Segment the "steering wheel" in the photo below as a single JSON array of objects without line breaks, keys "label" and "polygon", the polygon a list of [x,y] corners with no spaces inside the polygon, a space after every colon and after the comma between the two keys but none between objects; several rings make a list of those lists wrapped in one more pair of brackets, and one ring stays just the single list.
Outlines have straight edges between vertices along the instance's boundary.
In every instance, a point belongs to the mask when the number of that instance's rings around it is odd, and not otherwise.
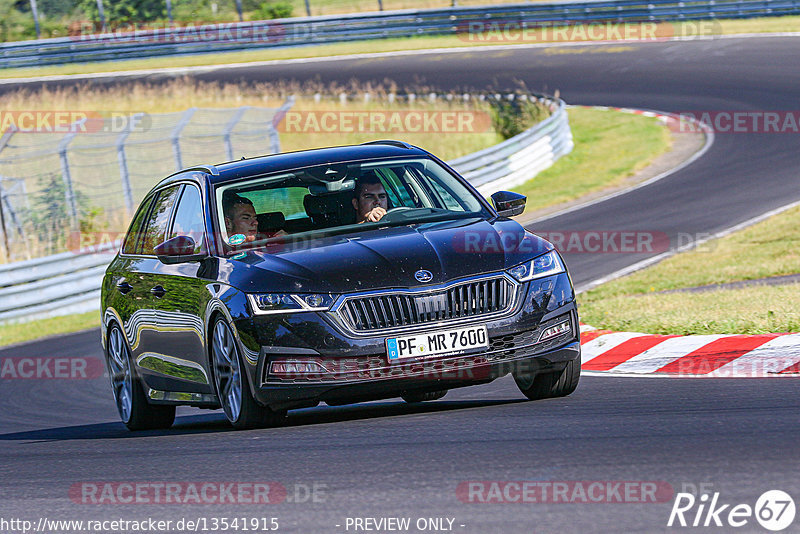
[{"label": "steering wheel", "polygon": [[415,208],[404,206],[397,206],[399,207],[394,207],[388,210],[387,209],[386,215],[397,212],[410,210]]},{"label": "steering wheel", "polygon": [[399,207],[394,207],[388,210],[381,220],[385,220],[390,217],[391,214],[395,214],[414,209],[414,208],[406,206],[397,206]]}]

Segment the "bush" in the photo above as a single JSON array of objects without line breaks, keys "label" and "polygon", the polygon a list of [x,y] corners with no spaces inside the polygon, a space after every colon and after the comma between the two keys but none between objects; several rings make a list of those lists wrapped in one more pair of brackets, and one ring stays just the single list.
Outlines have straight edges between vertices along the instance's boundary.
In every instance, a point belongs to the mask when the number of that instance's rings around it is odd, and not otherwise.
[{"label": "bush", "polygon": [[25,14],[16,9],[13,0],[0,0],[0,42],[12,41],[29,38],[35,38],[35,29],[34,22],[30,14]]},{"label": "bush", "polygon": [[490,100],[491,108],[492,120],[494,128],[504,139],[508,139],[517,135],[528,129],[549,116],[549,110],[543,105],[535,101],[516,99],[512,100]]},{"label": "bush", "polygon": [[[126,23],[130,22],[135,23],[146,21],[151,21],[166,18],[166,3],[162,0],[113,0],[115,1],[104,0],[103,4],[106,21],[112,24],[117,23]],[[80,7],[90,21],[99,21],[99,14],[96,0],[80,0]]]},{"label": "bush", "polygon": [[262,3],[255,11],[252,18],[259,20],[289,18],[293,16],[293,7],[289,2],[281,1],[276,2],[270,2]]}]

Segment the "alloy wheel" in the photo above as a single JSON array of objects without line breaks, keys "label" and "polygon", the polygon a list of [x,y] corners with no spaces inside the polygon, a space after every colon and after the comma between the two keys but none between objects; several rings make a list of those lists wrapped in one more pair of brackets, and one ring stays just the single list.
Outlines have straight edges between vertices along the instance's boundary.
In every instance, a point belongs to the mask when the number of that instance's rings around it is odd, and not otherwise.
[{"label": "alloy wheel", "polygon": [[212,354],[214,366],[214,377],[217,391],[224,411],[230,421],[238,421],[241,411],[243,382],[238,354],[232,332],[225,322],[221,320],[215,324],[212,345]]},{"label": "alloy wheel", "polygon": [[127,348],[121,330],[116,326],[111,329],[109,336],[108,365],[112,388],[117,407],[121,417],[124,422],[130,421],[132,409],[133,382],[129,358]]}]

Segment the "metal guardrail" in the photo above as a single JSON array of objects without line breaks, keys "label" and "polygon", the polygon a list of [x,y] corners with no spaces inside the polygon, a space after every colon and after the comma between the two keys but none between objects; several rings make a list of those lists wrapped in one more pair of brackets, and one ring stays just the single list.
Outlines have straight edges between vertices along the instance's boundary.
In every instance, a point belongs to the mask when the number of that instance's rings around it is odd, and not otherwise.
[{"label": "metal guardrail", "polygon": [[92,311],[99,308],[100,288],[106,267],[113,257],[111,253],[119,247],[118,243],[98,247],[98,254],[77,254],[68,252],[41,258],[0,265],[0,322],[18,321]]},{"label": "metal guardrail", "polygon": [[[81,254],[70,252],[0,266],[0,322],[12,322],[91,311],[99,309],[100,287],[105,269],[120,244],[116,243],[98,248],[99,253]],[[475,185],[483,195],[499,189],[512,187],[534,177],[536,173],[550,166],[559,157],[571,151],[573,144],[564,101],[541,99],[554,110],[550,117],[518,135],[496,145],[452,161],[451,165]]]},{"label": "metal guardrail", "polygon": [[[13,123],[0,138],[0,250],[11,259],[29,258],[58,252],[61,235],[54,227],[70,225],[76,233],[82,217],[93,208],[102,209],[95,222],[120,225],[119,216],[124,213],[129,218],[143,196],[155,184],[155,180],[171,167],[177,170],[210,160],[229,161],[241,156],[280,152],[279,124],[295,100],[290,96],[281,106],[272,108],[249,106],[221,109],[193,108],[173,113],[100,116],[85,117],[57,133],[15,130]],[[28,122],[37,120],[33,112],[25,112],[33,118]]]},{"label": "metal guardrail", "polygon": [[222,24],[192,25],[176,28],[87,35],[0,44],[0,67],[23,67],[172,55],[331,43],[369,39],[407,37],[423,35],[462,34],[468,39],[492,30],[492,23],[507,23],[519,27],[581,23],[629,22],[739,18],[800,14],[800,4],[794,0],[568,0],[544,4],[533,3],[402,11],[329,16],[322,16]]},{"label": "metal guardrail", "polygon": [[497,190],[511,188],[525,182],[541,171],[551,166],[555,160],[571,151],[574,146],[566,112],[566,104],[560,100],[547,100],[553,111],[552,115],[532,128],[499,144],[448,162],[486,197]]}]

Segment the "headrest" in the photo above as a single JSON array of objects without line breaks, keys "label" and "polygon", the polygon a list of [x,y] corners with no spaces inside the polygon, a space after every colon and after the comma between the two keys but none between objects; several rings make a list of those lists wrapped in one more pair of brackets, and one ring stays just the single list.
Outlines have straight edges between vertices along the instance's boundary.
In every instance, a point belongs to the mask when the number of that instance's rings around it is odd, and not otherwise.
[{"label": "headrest", "polygon": [[[342,207],[342,198],[338,195],[332,195],[316,196],[308,194],[304,198],[303,202],[306,213],[310,216],[333,214],[339,213]],[[353,197],[350,193],[349,197]]]},{"label": "headrest", "polygon": [[282,212],[269,212],[267,213],[257,214],[258,226],[258,230],[260,233],[282,229],[283,229],[285,222],[285,218]]}]

